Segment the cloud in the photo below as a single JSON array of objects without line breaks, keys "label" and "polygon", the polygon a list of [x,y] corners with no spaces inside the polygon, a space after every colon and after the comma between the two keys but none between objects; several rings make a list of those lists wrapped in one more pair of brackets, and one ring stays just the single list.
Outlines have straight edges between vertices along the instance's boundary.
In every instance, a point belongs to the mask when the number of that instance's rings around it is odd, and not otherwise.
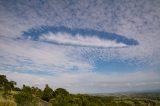
[{"label": "cloud", "polygon": [[116,41],[112,41],[108,40],[100,39],[97,37],[82,37],[84,36],[78,35],[74,36],[74,37],[68,34],[62,33],[52,34],[54,33],[48,33],[50,34],[45,34],[40,37],[40,39],[41,41],[50,42],[61,44],[67,45],[84,46],[99,47],[125,47],[128,45],[121,43],[117,43]]},{"label": "cloud", "polygon": [[[79,58],[77,61],[78,56],[74,57],[74,59],[72,54],[77,54],[72,50],[75,48],[67,48],[64,46],[52,45],[41,42],[37,42],[29,40],[15,40],[6,38],[2,38],[0,41],[0,46],[1,50],[0,55],[2,60],[3,58],[3,61],[0,61],[1,68],[6,68],[11,71],[15,71],[13,70],[20,71],[25,71],[27,72],[29,70],[35,72],[37,71],[37,73],[40,72],[53,73],[51,74],[65,71],[91,71],[92,67],[92,64],[86,62]],[[8,42],[7,44],[4,42]]]}]

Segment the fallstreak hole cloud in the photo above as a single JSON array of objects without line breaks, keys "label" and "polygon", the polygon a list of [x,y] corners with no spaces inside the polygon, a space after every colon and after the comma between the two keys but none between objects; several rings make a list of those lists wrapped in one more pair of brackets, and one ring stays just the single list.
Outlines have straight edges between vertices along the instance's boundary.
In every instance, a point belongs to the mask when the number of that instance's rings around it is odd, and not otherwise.
[{"label": "fallstreak hole cloud", "polygon": [[30,39],[36,41],[40,41],[48,43],[56,44],[60,45],[83,46],[100,47],[105,47],[103,48],[110,47],[125,47],[138,45],[139,43],[137,40],[133,39],[127,38],[124,36],[112,33],[111,33],[100,31],[95,30],[91,29],[81,29],[75,28],[73,29],[61,26],[61,27],[46,26],[42,26],[38,28],[34,28],[27,30],[29,31],[25,31],[20,39]]}]

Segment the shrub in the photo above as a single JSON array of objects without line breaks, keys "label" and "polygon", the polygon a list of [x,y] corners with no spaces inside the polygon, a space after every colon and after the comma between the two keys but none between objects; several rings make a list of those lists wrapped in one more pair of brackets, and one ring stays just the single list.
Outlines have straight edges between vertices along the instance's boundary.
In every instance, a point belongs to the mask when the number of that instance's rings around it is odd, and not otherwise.
[{"label": "shrub", "polygon": [[22,105],[27,104],[32,102],[33,98],[32,94],[24,92],[20,92],[20,93],[14,95],[14,96],[16,103],[19,103],[17,104]]}]

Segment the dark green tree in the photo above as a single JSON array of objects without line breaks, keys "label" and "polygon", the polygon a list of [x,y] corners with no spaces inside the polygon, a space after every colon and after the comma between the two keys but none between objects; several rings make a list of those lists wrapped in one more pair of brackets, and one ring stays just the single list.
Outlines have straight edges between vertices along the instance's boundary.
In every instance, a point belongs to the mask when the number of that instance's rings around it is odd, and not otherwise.
[{"label": "dark green tree", "polygon": [[49,87],[47,83],[46,85],[43,92],[42,97],[43,100],[48,101],[54,97],[54,90],[53,92],[52,88]]},{"label": "dark green tree", "polygon": [[10,86],[12,90],[14,89],[16,84],[18,84],[14,81],[10,81],[9,84],[10,82]]},{"label": "dark green tree", "polygon": [[0,75],[0,89],[3,90],[4,90],[6,85],[8,82],[8,81],[5,75]]},{"label": "dark green tree", "polygon": [[69,95],[69,93],[66,89],[62,88],[57,88],[55,91],[56,96],[59,95],[65,95],[65,96]]},{"label": "dark green tree", "polygon": [[32,90],[30,86],[23,85],[22,91],[28,93],[32,93]]},{"label": "dark green tree", "polygon": [[12,81],[8,81],[8,80],[5,75],[0,75],[0,90],[3,90],[4,91],[3,96],[5,98],[9,97],[11,92],[11,90],[12,90],[16,87],[14,87],[16,84],[16,82]]},{"label": "dark green tree", "polygon": [[42,97],[43,92],[42,91],[42,90],[37,87],[31,87],[32,94],[37,97]]}]

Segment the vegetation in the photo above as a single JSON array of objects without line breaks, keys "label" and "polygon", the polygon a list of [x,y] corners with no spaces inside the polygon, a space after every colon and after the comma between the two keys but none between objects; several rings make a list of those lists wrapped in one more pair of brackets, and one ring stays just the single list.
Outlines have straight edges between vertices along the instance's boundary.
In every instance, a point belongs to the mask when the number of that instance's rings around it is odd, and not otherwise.
[{"label": "vegetation", "polygon": [[53,89],[52,91],[52,87],[51,89],[48,85],[46,85],[41,98],[46,101],[48,102],[50,99],[54,98],[54,94],[55,96]]},{"label": "vegetation", "polygon": [[11,100],[2,99],[1,97],[0,102],[0,106],[16,106],[16,105],[15,101]]},{"label": "vegetation", "polygon": [[45,86],[44,90],[42,90],[37,87],[32,87],[24,85],[23,86],[22,88],[15,87],[16,83],[16,82],[8,80],[5,75],[0,75],[0,106],[160,106],[160,94],[158,93],[155,94],[151,93],[146,93],[136,94],[136,93],[128,95],[114,96],[102,96],[94,95],[96,96],[90,95],[74,94],[70,94],[66,89],[62,88],[58,88],[55,90],[54,90],[48,85]]}]

